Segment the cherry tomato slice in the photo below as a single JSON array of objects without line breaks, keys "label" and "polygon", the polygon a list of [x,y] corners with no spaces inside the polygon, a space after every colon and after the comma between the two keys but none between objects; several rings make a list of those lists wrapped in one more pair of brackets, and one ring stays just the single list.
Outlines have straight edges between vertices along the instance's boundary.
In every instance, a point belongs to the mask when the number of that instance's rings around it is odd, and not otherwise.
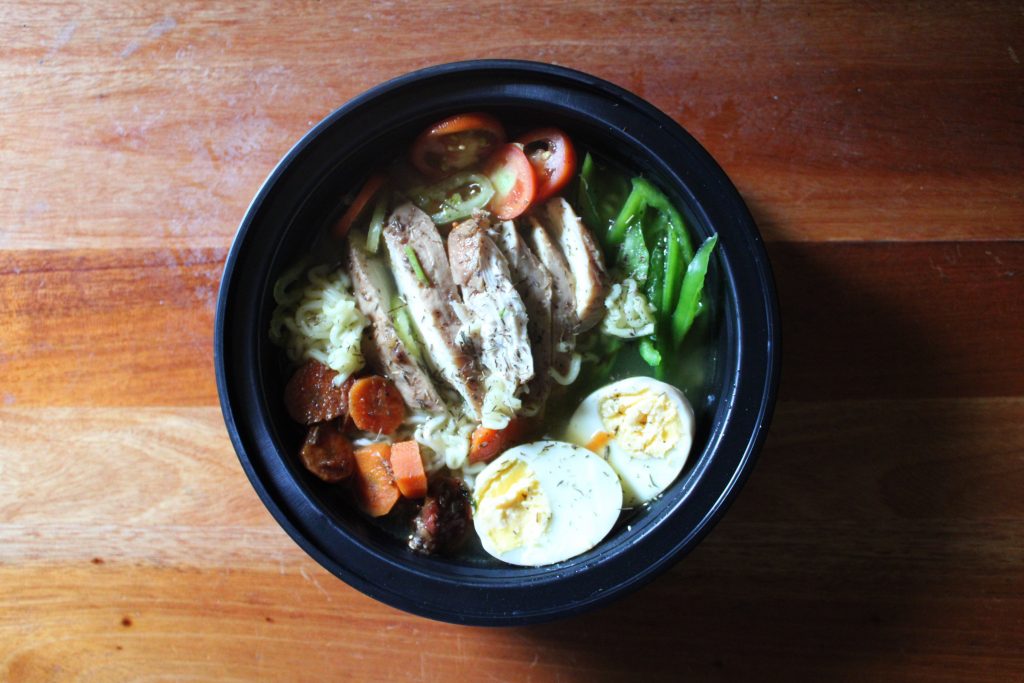
[{"label": "cherry tomato slice", "polygon": [[554,195],[563,189],[574,176],[577,162],[574,148],[568,136],[563,132],[555,128],[544,128],[531,131],[519,137],[516,142],[524,146],[524,151],[533,167],[537,177],[537,190],[536,201],[540,202]]},{"label": "cherry tomato slice", "polygon": [[494,194],[488,206],[493,213],[501,220],[509,220],[517,217],[527,210],[536,196],[536,178],[534,170],[523,150],[515,144],[510,143],[502,146],[489,158],[484,168],[484,175],[488,177],[494,188]]},{"label": "cherry tomato slice", "polygon": [[435,124],[419,135],[412,147],[409,160],[419,171],[431,178],[440,178],[475,165],[487,158],[506,141],[506,134],[500,122],[492,116],[482,113],[467,113],[450,117]]}]

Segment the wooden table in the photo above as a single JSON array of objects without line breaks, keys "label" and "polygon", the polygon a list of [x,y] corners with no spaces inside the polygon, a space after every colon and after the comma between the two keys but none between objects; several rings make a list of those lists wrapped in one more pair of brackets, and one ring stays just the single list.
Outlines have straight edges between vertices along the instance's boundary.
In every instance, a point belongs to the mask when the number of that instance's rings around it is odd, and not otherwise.
[{"label": "wooden table", "polygon": [[[1024,681],[1024,64],[1024,12],[1018,3],[756,3],[748,4],[480,3],[458,12],[439,2],[373,6],[369,3],[43,3],[13,0],[0,9],[0,679],[7,681],[239,680],[881,680]],[[483,56],[537,59],[584,69],[639,93],[688,128],[724,166],[746,198],[766,238],[780,289],[785,332],[783,385],[771,434],[756,471],[727,517],[692,555],[642,591],[588,616],[531,628],[485,629],[438,624],[384,607],[338,581],[305,556],[266,512],[242,474],[218,410],[211,351],[215,298],[226,252],[247,204],[275,163],[310,126],[351,97],[385,79],[428,64]]]}]

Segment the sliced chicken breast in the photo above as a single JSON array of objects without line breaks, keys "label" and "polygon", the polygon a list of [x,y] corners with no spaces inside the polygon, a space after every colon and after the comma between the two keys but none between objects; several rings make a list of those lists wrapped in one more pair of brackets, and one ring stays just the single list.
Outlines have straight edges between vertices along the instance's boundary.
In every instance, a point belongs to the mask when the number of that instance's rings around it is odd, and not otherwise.
[{"label": "sliced chicken breast", "polygon": [[498,247],[485,230],[475,220],[467,220],[452,230],[448,238],[448,252],[454,281],[462,287],[463,299],[469,313],[478,324],[483,364],[494,372],[498,372],[516,384],[523,384],[535,375],[527,328],[528,315],[524,303],[514,287],[506,260]]},{"label": "sliced chicken breast", "polygon": [[396,298],[393,284],[383,259],[368,253],[359,244],[351,243],[349,251],[348,269],[352,280],[355,297],[360,310],[371,321],[372,353],[367,356],[393,382],[408,406],[414,409],[439,412],[445,409],[444,403],[428,374],[422,361],[417,359],[417,349],[408,349],[395,328],[393,304]]},{"label": "sliced chicken breast", "polygon": [[575,330],[578,324],[578,319],[576,314],[572,275],[563,255],[547,231],[533,216],[527,218],[527,239],[538,259],[550,275],[552,285],[551,324],[551,360],[550,371],[563,378],[569,376],[572,370],[575,341]]},{"label": "sliced chicken breast", "polygon": [[551,364],[552,342],[552,277],[538,258],[529,248],[512,221],[504,221],[491,228],[492,237],[506,260],[514,286],[527,309],[527,331],[530,342],[534,367],[534,376],[527,385],[529,403],[541,411],[550,387],[550,376],[548,371]]},{"label": "sliced chicken breast", "polygon": [[574,308],[578,321],[577,334],[587,331],[600,322],[604,312],[604,301],[609,289],[609,279],[601,251],[591,234],[566,200],[556,197],[547,202],[541,210],[541,220],[561,249],[573,279]]},{"label": "sliced chicken breast", "polygon": [[383,230],[393,275],[400,294],[405,298],[410,313],[426,348],[427,359],[432,368],[462,396],[472,412],[479,416],[484,396],[479,367],[473,345],[459,333],[464,321],[455,311],[463,304],[453,281],[443,242],[430,217],[410,202],[394,209]]}]

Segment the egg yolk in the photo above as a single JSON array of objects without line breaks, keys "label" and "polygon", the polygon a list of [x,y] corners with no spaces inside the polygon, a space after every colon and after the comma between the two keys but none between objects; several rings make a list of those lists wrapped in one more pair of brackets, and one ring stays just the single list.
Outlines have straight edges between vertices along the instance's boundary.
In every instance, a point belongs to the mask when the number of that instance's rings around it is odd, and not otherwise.
[{"label": "egg yolk", "polygon": [[548,499],[534,473],[525,462],[513,459],[478,488],[476,518],[487,534],[495,549],[501,553],[526,545],[532,545],[542,536],[551,518],[551,508]]},{"label": "egg yolk", "polygon": [[599,405],[599,415],[606,430],[613,434],[616,442],[625,450],[635,456],[648,456],[663,457],[677,444],[682,435],[682,421],[675,405],[665,393],[640,389],[633,392],[616,392],[604,398]]}]

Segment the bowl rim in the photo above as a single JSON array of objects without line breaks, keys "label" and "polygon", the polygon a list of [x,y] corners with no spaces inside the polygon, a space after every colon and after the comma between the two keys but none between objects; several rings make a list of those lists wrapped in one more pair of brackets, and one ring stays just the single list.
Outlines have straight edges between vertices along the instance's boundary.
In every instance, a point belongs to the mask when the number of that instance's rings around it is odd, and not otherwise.
[{"label": "bowl rim", "polygon": [[[745,203],[728,177],[705,149],[679,124],[646,101],[624,89],[584,72],[545,63],[519,60],[469,60],[426,67],[394,78],[367,90],[330,113],[295,143],[270,173],[247,208],[228,253],[219,290],[214,335],[214,360],[221,410],[236,453],[249,481],[273,517],[298,545],[326,569],[365,594],[394,607],[426,617],[454,623],[482,625],[518,625],[551,620],[586,611],[636,589],[663,573],[697,545],[725,512],[748,477],[766,437],[777,396],[781,355],[780,323],[776,288],[763,241]],[[705,210],[709,204],[735,218],[732,229],[742,231],[751,269],[742,274],[747,281],[756,281],[763,317],[764,348],[753,348],[765,371],[755,414],[744,416],[755,425],[731,473],[696,525],[688,527],[675,545],[650,564],[612,586],[600,588],[587,598],[523,611],[498,610],[469,612],[464,604],[450,610],[420,599],[358,573],[328,555],[303,532],[295,514],[313,515],[321,523],[328,522],[318,510],[287,510],[285,503],[293,507],[298,503],[273,493],[252,462],[234,404],[228,373],[225,344],[230,332],[226,324],[237,265],[253,223],[279,181],[305,149],[349,113],[382,96],[428,80],[471,74],[483,75],[488,73],[549,79],[563,87],[587,88],[624,104],[651,119],[658,127],[671,131],[699,161],[714,186],[715,200],[696,201]],[[445,588],[457,592],[461,581],[432,578]],[[550,581],[561,581],[572,574],[550,573]],[[705,448],[714,450],[718,444],[713,433]],[[395,571],[402,572],[401,564],[391,561]],[[735,334],[742,345],[741,329]]]}]

